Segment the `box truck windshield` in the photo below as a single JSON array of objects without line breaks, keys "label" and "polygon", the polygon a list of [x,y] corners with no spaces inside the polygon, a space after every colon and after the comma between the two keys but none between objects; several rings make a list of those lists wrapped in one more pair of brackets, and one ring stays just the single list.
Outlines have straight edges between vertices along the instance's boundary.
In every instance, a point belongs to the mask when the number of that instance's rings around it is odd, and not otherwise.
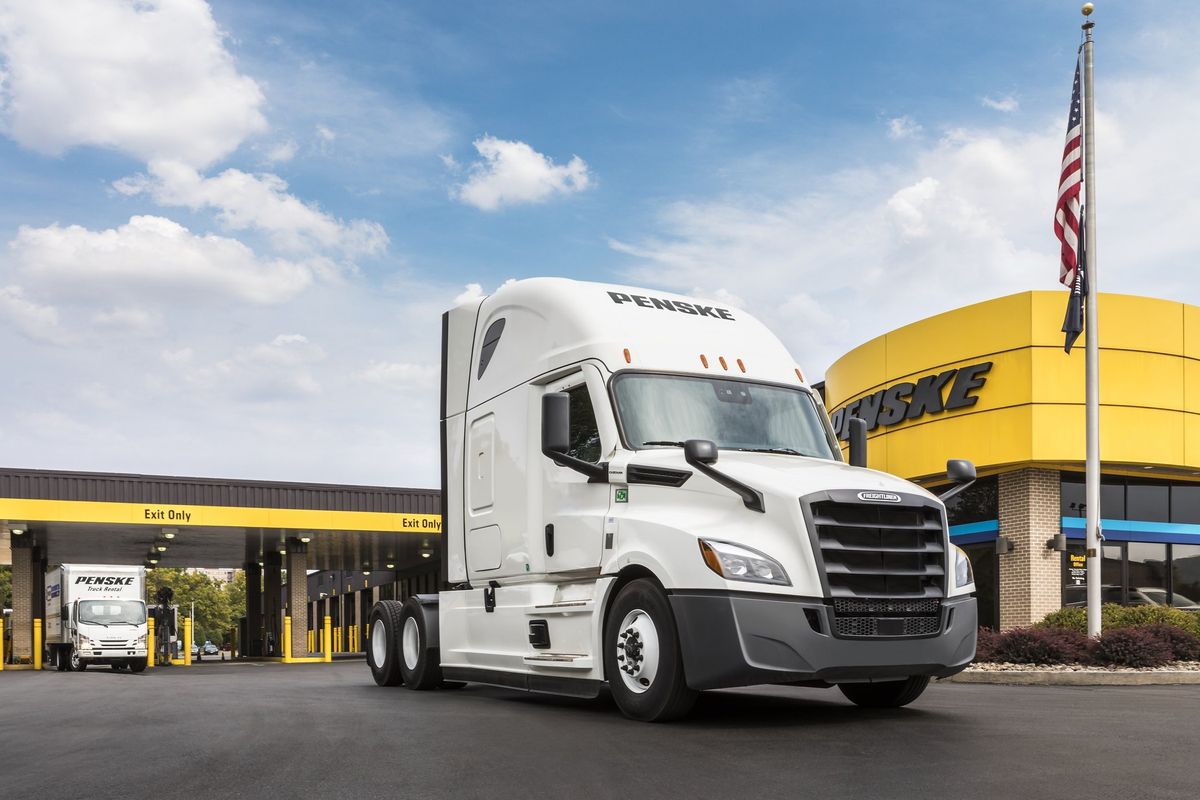
[{"label": "box truck windshield", "polygon": [[79,602],[78,619],[79,623],[109,625],[117,624],[132,625],[141,625],[146,623],[146,612],[144,603],[140,601],[118,600],[85,600]]},{"label": "box truck windshield", "polygon": [[665,445],[681,445],[688,439],[709,439],[720,448],[808,456],[829,459],[836,459],[819,411],[809,392],[792,388],[752,382],[676,375],[625,373],[614,377],[613,388],[619,418],[629,445],[633,449]]}]

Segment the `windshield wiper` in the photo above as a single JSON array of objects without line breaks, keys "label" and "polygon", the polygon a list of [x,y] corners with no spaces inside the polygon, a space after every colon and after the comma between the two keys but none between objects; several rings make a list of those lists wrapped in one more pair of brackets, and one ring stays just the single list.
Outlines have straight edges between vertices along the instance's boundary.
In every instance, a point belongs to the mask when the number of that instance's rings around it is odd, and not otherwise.
[{"label": "windshield wiper", "polygon": [[646,441],[641,444],[641,446],[672,446],[683,447],[685,442],[677,441],[663,441],[656,440],[652,441]]},{"label": "windshield wiper", "polygon": [[766,453],[778,454],[795,455],[803,456],[805,454],[795,449],[783,447],[768,447],[764,448],[734,448],[743,452]]}]

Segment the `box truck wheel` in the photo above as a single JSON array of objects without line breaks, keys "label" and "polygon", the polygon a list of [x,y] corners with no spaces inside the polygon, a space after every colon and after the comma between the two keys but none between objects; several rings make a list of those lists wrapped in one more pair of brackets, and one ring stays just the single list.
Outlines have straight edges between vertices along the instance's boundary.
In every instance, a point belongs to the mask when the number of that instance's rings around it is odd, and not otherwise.
[{"label": "box truck wheel", "polygon": [[621,589],[610,610],[605,628],[604,649],[605,674],[616,704],[627,717],[641,721],[667,721],[687,715],[699,694],[686,684],[675,622],[666,596],[654,582],[639,578]]},{"label": "box truck wheel", "polygon": [[376,603],[371,612],[370,619],[370,639],[367,649],[367,660],[376,683],[381,686],[396,686],[404,682],[400,667],[399,635],[402,623],[403,603],[393,600],[383,600]]},{"label": "box truck wheel", "polygon": [[87,663],[80,658],[78,652],[75,648],[71,647],[69,650],[69,666],[72,671],[84,671],[87,667]]},{"label": "box truck wheel", "polygon": [[923,693],[930,681],[929,676],[913,676],[905,680],[871,683],[839,684],[839,688],[846,697],[857,705],[870,708],[896,708],[904,706],[914,701]]},{"label": "box truck wheel", "polygon": [[429,646],[429,622],[426,613],[437,615],[437,606],[425,607],[414,598],[410,597],[403,603],[402,620],[400,635],[400,667],[406,687],[415,690],[427,690],[436,687],[443,682],[440,666],[440,653],[438,648]]},{"label": "box truck wheel", "polygon": [[63,647],[57,647],[52,650],[54,661],[57,671],[67,671],[70,667],[66,649]]},{"label": "box truck wheel", "polygon": [[131,672],[136,673],[140,673],[144,672],[147,666],[147,658],[131,659],[128,665]]}]

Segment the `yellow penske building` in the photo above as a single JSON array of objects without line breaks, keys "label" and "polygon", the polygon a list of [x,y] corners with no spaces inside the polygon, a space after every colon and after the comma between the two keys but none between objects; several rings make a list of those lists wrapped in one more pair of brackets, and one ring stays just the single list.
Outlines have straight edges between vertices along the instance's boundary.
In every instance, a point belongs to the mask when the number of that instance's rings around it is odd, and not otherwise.
[{"label": "yellow penske building", "polygon": [[[842,356],[827,370],[823,393],[839,438],[847,439],[849,418],[860,417],[868,424],[868,465],[933,487],[943,482],[948,457],[974,461],[981,479],[948,505],[952,539],[971,555],[979,589],[981,624],[1004,628],[1028,624],[1065,605],[1084,603],[1084,358],[1082,338],[1071,354],[1064,353],[1061,326],[1065,303],[1063,292],[1025,292],[949,311],[883,334]],[[1103,597],[1106,602],[1194,607],[1200,600],[1200,307],[1160,299],[1104,294],[1099,298],[1103,562]]]},{"label": "yellow penske building", "polygon": [[[340,651],[360,650],[371,605],[378,599],[399,599],[412,593],[436,591],[439,567],[437,541],[441,527],[440,492],[434,490],[38,470],[0,469],[0,564],[12,564],[12,606],[5,654],[10,663],[32,662],[35,621],[45,616],[44,577],[48,565],[66,563],[121,564],[185,568],[244,568],[247,576],[247,613],[239,632],[240,652],[249,656],[304,658],[320,646],[321,620],[331,617],[331,639]],[[284,618],[291,619],[291,642],[284,641]]]}]

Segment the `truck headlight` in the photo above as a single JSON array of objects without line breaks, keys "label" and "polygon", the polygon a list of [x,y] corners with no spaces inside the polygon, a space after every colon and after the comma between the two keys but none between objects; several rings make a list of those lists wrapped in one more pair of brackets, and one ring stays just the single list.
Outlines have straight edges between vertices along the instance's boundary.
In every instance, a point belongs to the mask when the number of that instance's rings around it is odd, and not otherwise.
[{"label": "truck headlight", "polygon": [[952,545],[954,553],[954,566],[955,588],[962,588],[974,583],[972,566],[968,556],[964,550],[957,546]]},{"label": "truck headlight", "polygon": [[791,585],[786,572],[777,561],[762,553],[743,546],[721,541],[700,539],[699,546],[706,565],[716,573],[726,579],[782,585]]},{"label": "truck headlight", "polygon": [[147,643],[147,634],[142,634],[138,636],[135,642],[135,645],[140,646],[145,646]]},{"label": "truck headlight", "polygon": [[90,647],[92,644],[92,640],[87,635],[80,634],[79,639],[80,647]]}]

